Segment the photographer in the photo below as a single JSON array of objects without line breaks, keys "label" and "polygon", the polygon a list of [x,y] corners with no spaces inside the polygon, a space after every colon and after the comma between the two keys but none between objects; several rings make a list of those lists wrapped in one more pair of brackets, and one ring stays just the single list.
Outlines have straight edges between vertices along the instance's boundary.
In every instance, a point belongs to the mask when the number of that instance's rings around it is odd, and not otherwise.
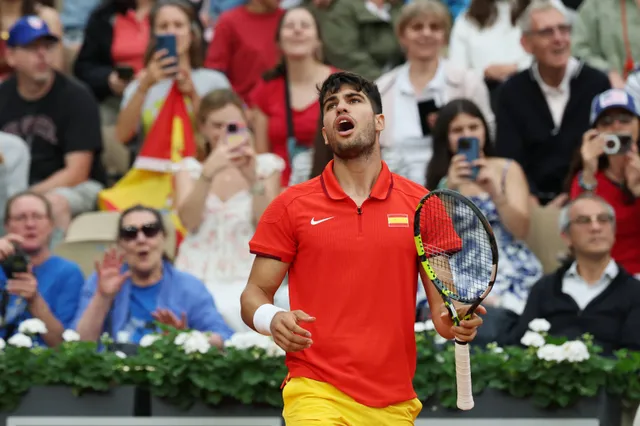
[{"label": "photographer", "polygon": [[10,198],[6,204],[5,219],[5,229],[9,234],[0,240],[0,288],[2,292],[0,296],[0,337],[7,339],[16,333],[20,322],[30,318],[37,318],[44,322],[48,332],[42,336],[38,343],[54,347],[62,341],[62,334],[74,317],[77,308],[84,279],[80,268],[72,262],[57,256],[52,256],[49,250],[49,243],[53,229],[52,208],[47,199],[37,193],[23,192]]},{"label": "photographer", "polygon": [[590,118],[592,127],[583,136],[582,145],[571,168],[567,184],[570,188],[570,198],[574,199],[583,192],[593,192],[613,206],[616,216],[616,241],[612,250],[612,257],[630,273],[640,277],[640,220],[640,204],[637,200],[640,195],[640,159],[638,147],[640,131],[640,106],[637,100],[623,90],[611,89],[595,97],[592,103]]}]

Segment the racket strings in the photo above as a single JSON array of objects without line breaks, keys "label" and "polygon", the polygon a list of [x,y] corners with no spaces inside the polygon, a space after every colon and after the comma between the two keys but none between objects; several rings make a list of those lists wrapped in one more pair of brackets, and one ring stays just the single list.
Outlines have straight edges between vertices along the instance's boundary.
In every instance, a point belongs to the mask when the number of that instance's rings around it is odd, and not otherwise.
[{"label": "racket strings", "polygon": [[443,193],[428,199],[421,211],[420,218],[420,224],[421,236],[424,250],[435,273],[445,287],[452,293],[452,297],[461,301],[473,302],[483,294],[492,280],[494,262],[491,239],[477,214],[469,205],[452,195]]}]

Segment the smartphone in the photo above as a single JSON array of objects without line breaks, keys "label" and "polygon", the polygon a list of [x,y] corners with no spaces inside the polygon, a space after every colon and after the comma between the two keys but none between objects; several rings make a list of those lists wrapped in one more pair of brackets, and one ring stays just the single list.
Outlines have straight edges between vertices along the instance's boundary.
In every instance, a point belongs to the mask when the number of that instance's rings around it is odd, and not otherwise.
[{"label": "smartphone", "polygon": [[[468,162],[472,162],[480,158],[480,147],[479,140],[474,137],[463,137],[458,139],[458,149],[456,153],[465,155]],[[479,171],[479,166],[472,166],[472,174],[471,178],[474,180],[476,179]]]},{"label": "smartphone", "polygon": [[132,80],[134,76],[134,71],[133,67],[126,65],[115,65],[115,70],[119,78],[124,81],[128,82]]},{"label": "smartphone", "polygon": [[431,135],[432,130],[430,124],[429,126],[428,118],[430,114],[438,112],[440,108],[437,105],[434,99],[430,99],[425,101],[421,101],[417,103],[418,109],[422,130],[423,136],[427,136]]},{"label": "smartphone", "polygon": [[160,34],[156,36],[156,51],[164,49],[169,53],[164,57],[170,57],[177,58],[177,49],[176,36],[173,34]]},{"label": "smartphone", "polygon": [[227,126],[226,137],[225,142],[228,147],[232,150],[238,149],[247,145],[248,141],[248,129],[245,127],[237,123],[229,123]]}]

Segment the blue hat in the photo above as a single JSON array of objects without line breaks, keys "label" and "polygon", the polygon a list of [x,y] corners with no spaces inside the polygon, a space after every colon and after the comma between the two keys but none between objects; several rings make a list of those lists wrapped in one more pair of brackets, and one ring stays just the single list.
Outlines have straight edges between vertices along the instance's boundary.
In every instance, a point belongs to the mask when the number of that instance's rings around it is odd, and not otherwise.
[{"label": "blue hat", "polygon": [[46,38],[54,41],[58,41],[58,37],[52,34],[46,22],[37,16],[25,16],[21,18],[10,28],[7,43],[8,47],[18,47],[25,46],[39,39]]},{"label": "blue hat", "polygon": [[598,118],[606,111],[613,108],[623,109],[636,116],[640,117],[640,104],[635,98],[625,91],[620,89],[610,89],[594,97],[592,102],[590,116],[590,124],[593,126]]}]

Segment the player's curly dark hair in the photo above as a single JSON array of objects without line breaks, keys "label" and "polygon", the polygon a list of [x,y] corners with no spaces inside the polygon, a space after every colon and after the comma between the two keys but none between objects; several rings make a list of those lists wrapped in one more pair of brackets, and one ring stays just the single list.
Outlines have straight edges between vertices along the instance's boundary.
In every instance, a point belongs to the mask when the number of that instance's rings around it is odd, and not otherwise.
[{"label": "player's curly dark hair", "polygon": [[331,75],[327,78],[319,89],[319,100],[322,117],[324,113],[323,106],[327,97],[336,93],[344,86],[349,86],[358,92],[363,92],[371,104],[375,114],[382,114],[382,104],[380,92],[376,84],[357,74],[348,72],[338,72]]}]

